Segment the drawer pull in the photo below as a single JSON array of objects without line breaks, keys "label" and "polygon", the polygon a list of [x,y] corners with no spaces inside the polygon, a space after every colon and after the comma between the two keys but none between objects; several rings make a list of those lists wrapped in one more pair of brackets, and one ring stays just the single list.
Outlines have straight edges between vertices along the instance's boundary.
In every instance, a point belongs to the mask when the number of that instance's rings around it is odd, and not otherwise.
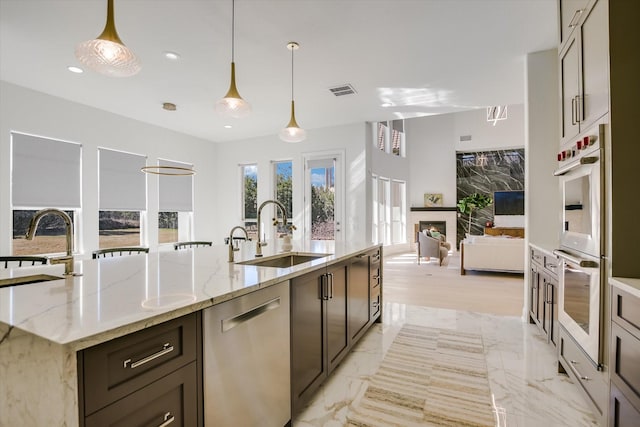
[{"label": "drawer pull", "polygon": [[164,422],[157,427],[164,427],[168,426],[174,422],[175,421],[175,417],[171,415],[171,412],[167,412],[164,416]]},{"label": "drawer pull", "polygon": [[373,307],[377,308],[379,306],[379,302],[375,301],[377,302],[373,302],[372,305]]},{"label": "drawer pull", "polygon": [[579,372],[575,366],[579,364],[576,360],[570,360],[570,362],[573,366],[574,365],[575,374],[576,373],[578,378],[583,381],[590,381],[591,379],[590,377],[583,375]]},{"label": "drawer pull", "polygon": [[130,358],[124,361],[124,368],[129,367],[126,365],[130,364],[130,368],[133,369],[145,364],[155,359],[165,355],[173,351],[174,347],[168,343],[163,344],[163,349],[158,352],[148,356],[142,359],[132,363]]},{"label": "drawer pull", "polygon": [[380,254],[377,254],[375,255],[371,258],[372,262],[378,262],[380,259]]},{"label": "drawer pull", "polygon": [[372,279],[379,280],[380,276],[378,275],[374,275],[376,276],[372,276]]}]

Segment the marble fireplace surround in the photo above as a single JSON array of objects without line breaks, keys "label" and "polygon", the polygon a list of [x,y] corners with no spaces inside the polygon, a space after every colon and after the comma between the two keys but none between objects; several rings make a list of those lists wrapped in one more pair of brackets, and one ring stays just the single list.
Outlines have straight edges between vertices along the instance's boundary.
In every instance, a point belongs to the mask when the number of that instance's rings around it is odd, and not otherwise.
[{"label": "marble fireplace surround", "polygon": [[410,241],[414,242],[415,238],[415,234],[419,229],[420,221],[440,221],[445,222],[447,232],[446,237],[446,241],[450,243],[452,248],[456,248],[456,235],[457,213],[457,207],[410,207],[409,223],[414,225],[413,228],[413,235]]}]

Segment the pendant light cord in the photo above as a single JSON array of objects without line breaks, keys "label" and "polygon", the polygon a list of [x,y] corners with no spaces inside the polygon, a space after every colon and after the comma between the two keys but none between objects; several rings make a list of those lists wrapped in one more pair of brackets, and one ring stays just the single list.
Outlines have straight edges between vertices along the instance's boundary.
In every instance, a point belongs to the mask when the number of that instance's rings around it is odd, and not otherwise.
[{"label": "pendant light cord", "polygon": [[232,41],[231,45],[232,49],[232,62],[234,62],[234,48],[235,28],[235,0],[232,0]]},{"label": "pendant light cord", "polygon": [[293,57],[295,48],[293,46],[291,49],[291,96],[292,102],[294,99],[294,61]]}]

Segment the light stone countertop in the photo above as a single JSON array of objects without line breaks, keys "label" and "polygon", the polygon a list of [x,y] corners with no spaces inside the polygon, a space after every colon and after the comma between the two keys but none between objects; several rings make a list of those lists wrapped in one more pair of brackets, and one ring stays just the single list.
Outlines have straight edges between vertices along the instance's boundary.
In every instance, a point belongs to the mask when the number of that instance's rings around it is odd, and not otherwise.
[{"label": "light stone countertop", "polygon": [[[288,268],[260,267],[228,263],[228,247],[222,245],[176,251],[165,251],[140,255],[78,261],[74,268],[83,275],[47,282],[0,288],[0,331],[14,328],[76,351],[207,307],[292,278],[326,265],[345,260],[358,253],[379,247],[370,243],[335,242],[331,241],[294,241],[292,252],[332,254],[329,256]],[[63,266],[59,265],[0,270],[0,279],[35,274],[62,275]],[[235,253],[235,262],[255,259],[255,241],[240,244],[241,250]],[[265,258],[279,253],[280,242],[271,241],[262,249]]]},{"label": "light stone countertop", "polygon": [[552,248],[551,248],[546,245],[542,245],[535,243],[533,243],[529,242],[529,246],[542,252],[549,256],[554,257],[558,257],[552,252],[560,247],[559,246],[559,245]]}]

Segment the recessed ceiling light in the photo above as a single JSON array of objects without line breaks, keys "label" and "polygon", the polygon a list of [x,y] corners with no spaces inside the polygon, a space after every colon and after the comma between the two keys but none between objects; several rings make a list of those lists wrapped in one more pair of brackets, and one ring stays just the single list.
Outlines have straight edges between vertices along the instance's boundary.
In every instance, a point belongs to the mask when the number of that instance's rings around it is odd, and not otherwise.
[{"label": "recessed ceiling light", "polygon": [[224,128],[229,129],[233,128],[232,127],[232,125],[224,125]]},{"label": "recessed ceiling light", "polygon": [[83,73],[83,69],[76,66],[68,66],[67,69],[71,72],[76,73],[78,74]]},{"label": "recessed ceiling light", "polygon": [[175,111],[177,108],[175,104],[167,102],[166,102],[164,103],[163,104],[163,109],[164,109],[168,111]]},{"label": "recessed ceiling light", "polygon": [[174,52],[168,51],[167,51],[163,53],[163,54],[165,58],[170,60],[175,61],[179,60],[180,56],[179,54]]}]

